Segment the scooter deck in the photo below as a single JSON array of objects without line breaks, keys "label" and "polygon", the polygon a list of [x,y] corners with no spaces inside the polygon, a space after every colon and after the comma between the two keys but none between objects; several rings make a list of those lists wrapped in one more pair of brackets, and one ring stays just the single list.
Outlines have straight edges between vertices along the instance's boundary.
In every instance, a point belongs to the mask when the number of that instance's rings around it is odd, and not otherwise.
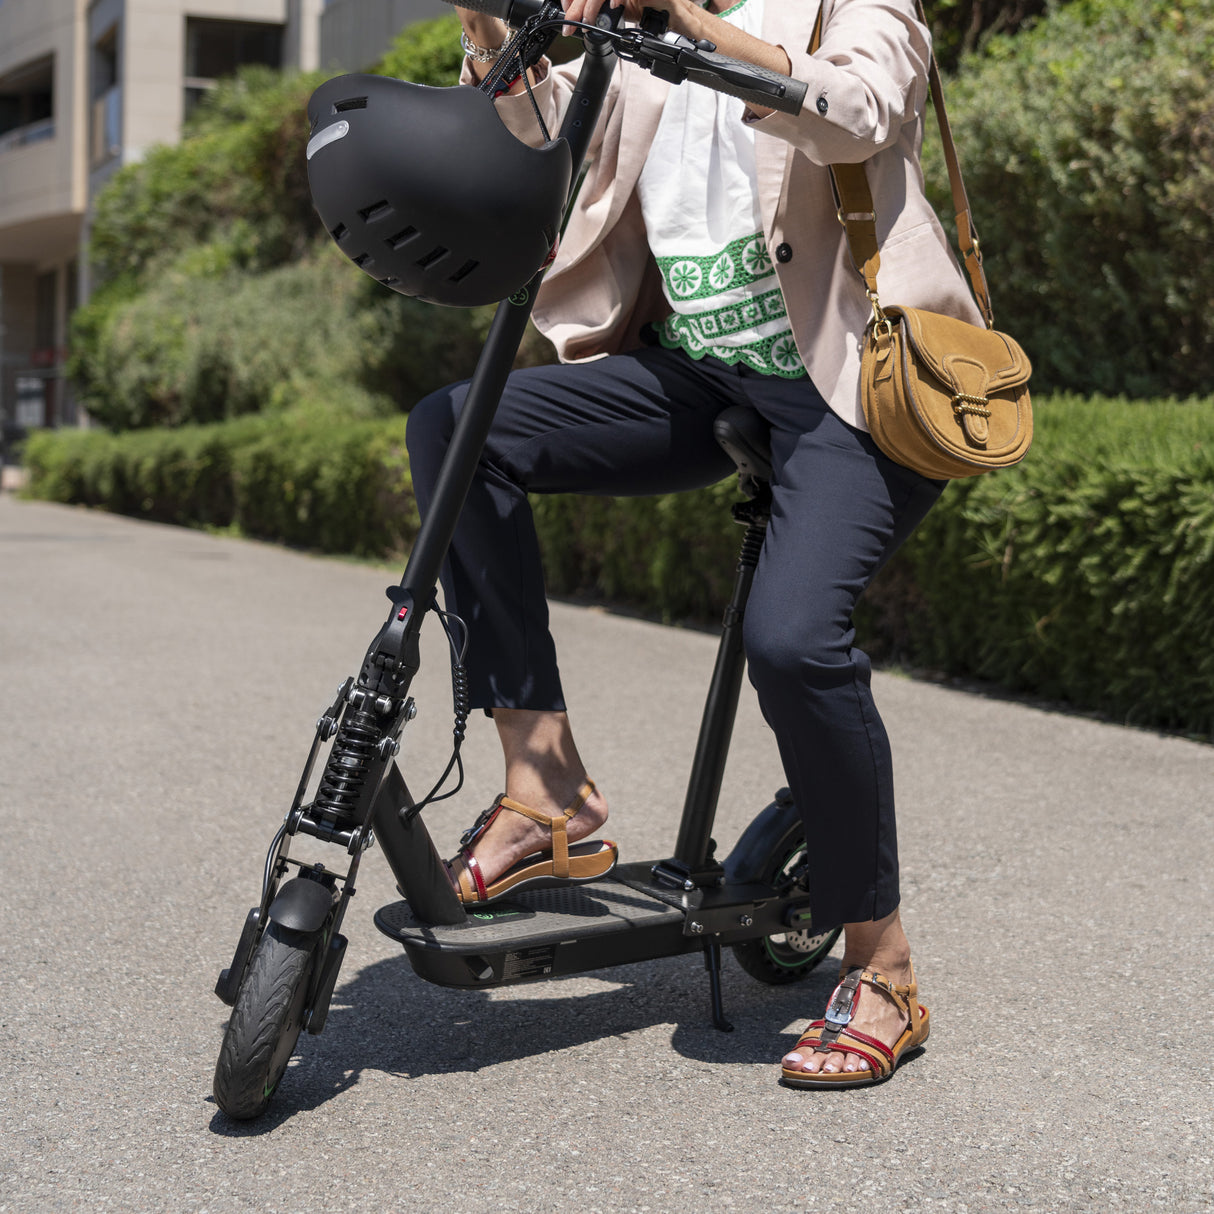
[{"label": "scooter deck", "polygon": [[376,927],[404,946],[415,972],[430,982],[454,987],[485,987],[524,982],[694,951],[702,948],[702,941],[684,933],[685,912],[680,891],[651,887],[647,865],[626,865],[601,880],[577,886],[520,893],[516,897],[469,912],[466,922],[452,926],[419,923],[404,900],[384,906],[375,914]]}]

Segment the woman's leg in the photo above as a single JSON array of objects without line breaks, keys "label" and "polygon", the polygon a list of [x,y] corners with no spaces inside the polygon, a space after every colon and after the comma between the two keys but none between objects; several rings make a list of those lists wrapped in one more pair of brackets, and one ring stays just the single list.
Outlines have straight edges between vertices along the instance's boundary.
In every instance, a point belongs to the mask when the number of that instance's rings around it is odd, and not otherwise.
[{"label": "woman's leg", "polygon": [[[511,375],[442,573],[445,605],[468,624],[472,706],[492,710],[506,760],[506,795],[541,812],[557,815],[569,804],[587,776],[572,738],[550,633],[539,549],[527,496],[531,492],[578,492],[623,495],[665,492],[708,485],[728,474],[732,465],[712,438],[711,421],[732,400],[715,364],[695,364],[678,353],[655,348],[582,365],[528,369]],[[458,385],[427,397],[414,408],[408,431],[411,466],[420,510],[425,512],[468,385]],[[476,843],[475,852],[487,884],[524,855],[548,842],[541,828],[516,815],[503,813]],[[598,829],[608,814],[605,800],[597,791],[568,825],[573,843]]]},{"label": "woman's leg", "polygon": [[[892,463],[877,451],[869,437],[845,425],[804,387],[799,394],[770,389],[756,402],[773,423],[773,512],[744,625],[750,675],[766,718],[775,733],[789,785],[804,818],[809,845],[809,885],[815,930],[845,925],[845,963],[879,968],[896,986],[910,981],[910,953],[900,921],[892,768],[888,738],[872,697],[870,661],[853,643],[852,611],[860,594],[938,497],[940,486]],[[856,1027],[893,1044],[906,1020],[884,995],[864,987],[856,1011]],[[800,1066],[808,1070],[866,1067],[856,1055],[831,1054],[809,1056]]]}]

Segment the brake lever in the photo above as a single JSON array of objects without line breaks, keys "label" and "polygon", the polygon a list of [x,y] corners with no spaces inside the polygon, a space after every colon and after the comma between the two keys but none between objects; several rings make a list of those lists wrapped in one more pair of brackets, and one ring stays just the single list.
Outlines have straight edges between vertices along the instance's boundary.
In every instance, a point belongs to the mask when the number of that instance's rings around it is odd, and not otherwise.
[{"label": "brake lever", "polygon": [[714,52],[717,45],[709,40],[696,40],[668,31],[666,13],[646,8],[645,15],[662,18],[638,27],[630,27],[618,32],[614,40],[615,53],[621,58],[633,62],[656,77],[672,83],[682,83],[687,79],[686,60],[699,52]]}]

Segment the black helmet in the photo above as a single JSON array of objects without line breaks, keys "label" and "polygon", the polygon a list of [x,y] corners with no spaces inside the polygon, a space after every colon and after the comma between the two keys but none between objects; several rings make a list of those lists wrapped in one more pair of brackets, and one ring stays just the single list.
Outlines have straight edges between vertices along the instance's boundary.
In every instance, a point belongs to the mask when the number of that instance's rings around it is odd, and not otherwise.
[{"label": "black helmet", "polygon": [[309,183],[315,208],[343,253],[374,278],[399,293],[446,305],[473,306],[505,299],[527,283],[549,256],[556,240],[571,180],[571,152],[563,138],[531,149],[504,127],[489,96],[474,87],[431,88],[379,75],[356,74],[333,78],[315,91],[307,107],[312,131],[307,150]]}]

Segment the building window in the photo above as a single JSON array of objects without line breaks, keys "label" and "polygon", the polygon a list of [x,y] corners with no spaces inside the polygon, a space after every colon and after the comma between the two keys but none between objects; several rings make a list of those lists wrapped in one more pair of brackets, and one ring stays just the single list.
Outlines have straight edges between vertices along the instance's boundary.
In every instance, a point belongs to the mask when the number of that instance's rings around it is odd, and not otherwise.
[{"label": "building window", "polygon": [[53,92],[53,56],[28,64],[0,78],[0,151],[52,138],[55,132]]},{"label": "building window", "polygon": [[277,68],[282,67],[283,45],[283,29],[281,25],[238,21],[186,18],[185,111],[187,116],[220,78],[233,75],[242,67],[249,65],[262,65]]},{"label": "building window", "polygon": [[118,30],[116,24],[94,42],[92,50],[91,114],[90,121],[90,163],[94,169],[121,154],[121,137],[122,101],[118,49]]}]

